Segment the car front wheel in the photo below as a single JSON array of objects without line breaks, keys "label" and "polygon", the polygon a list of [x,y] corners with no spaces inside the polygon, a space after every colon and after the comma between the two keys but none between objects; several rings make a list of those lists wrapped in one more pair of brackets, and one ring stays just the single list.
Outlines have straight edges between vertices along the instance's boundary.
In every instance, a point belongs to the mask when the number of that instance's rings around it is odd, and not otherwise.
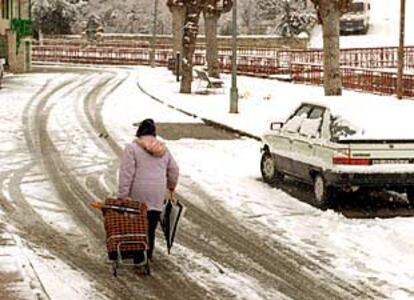
[{"label": "car front wheel", "polygon": [[331,188],[326,185],[326,181],[324,179],[321,175],[317,174],[314,179],[314,186],[313,184],[314,195],[315,205],[320,208],[324,209],[328,207],[330,199],[332,195],[332,191]]},{"label": "car front wheel", "polygon": [[283,178],[282,174],[277,171],[277,169],[275,161],[271,154],[268,152],[264,152],[262,156],[261,163],[261,172],[263,179],[266,183],[273,184],[280,182]]}]

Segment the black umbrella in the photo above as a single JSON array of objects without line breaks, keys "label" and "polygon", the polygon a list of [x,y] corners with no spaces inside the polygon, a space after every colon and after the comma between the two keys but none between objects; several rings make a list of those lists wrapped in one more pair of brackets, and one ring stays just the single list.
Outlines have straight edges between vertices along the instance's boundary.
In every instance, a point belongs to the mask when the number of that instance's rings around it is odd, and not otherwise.
[{"label": "black umbrella", "polygon": [[170,254],[170,250],[172,246],[174,241],[175,235],[179,220],[182,215],[184,211],[184,207],[178,200],[174,201],[169,200],[164,204],[161,216],[161,226],[165,236],[167,244],[168,254]]}]

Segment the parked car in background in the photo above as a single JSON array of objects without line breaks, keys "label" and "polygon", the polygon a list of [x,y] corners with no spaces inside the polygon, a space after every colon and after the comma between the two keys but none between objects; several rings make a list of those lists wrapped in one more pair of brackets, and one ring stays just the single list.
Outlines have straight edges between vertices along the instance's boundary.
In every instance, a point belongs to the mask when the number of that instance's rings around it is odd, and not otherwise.
[{"label": "parked car in background", "polygon": [[[351,105],[344,99],[339,99],[319,103],[302,103],[285,122],[271,122],[271,130],[263,135],[263,143],[261,163],[261,171],[264,181],[268,183],[277,183],[284,179],[284,175],[288,175],[313,186],[315,203],[318,207],[325,208],[331,203],[334,194],[340,191],[352,192],[359,189],[380,190],[387,189],[406,193],[408,201],[414,204],[414,130],[413,121],[407,125],[402,124],[407,133],[411,133],[410,137],[404,138],[404,130],[393,127],[393,123],[387,123],[387,109],[382,109],[376,117],[374,108],[367,112],[366,106],[358,107],[357,103]],[[359,127],[351,122],[352,118],[359,122],[363,127]],[[404,111],[408,118],[411,113]]]},{"label": "parked car in background", "polygon": [[352,33],[361,33],[365,34],[369,31],[370,13],[370,0],[353,0],[350,11],[346,13],[341,17],[340,22],[340,30],[341,34]]}]

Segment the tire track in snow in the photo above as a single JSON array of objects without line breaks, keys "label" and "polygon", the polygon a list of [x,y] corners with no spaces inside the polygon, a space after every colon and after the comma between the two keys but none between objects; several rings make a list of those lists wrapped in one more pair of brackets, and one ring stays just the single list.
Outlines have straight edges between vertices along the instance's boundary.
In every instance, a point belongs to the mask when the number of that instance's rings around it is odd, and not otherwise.
[{"label": "tire track in snow", "polygon": [[[108,267],[98,260],[96,253],[86,253],[79,248],[80,244],[72,239],[67,239],[53,229],[38,218],[39,222],[35,225],[15,222],[16,227],[22,229],[21,235],[28,241],[47,249],[56,256],[68,262],[84,272],[101,285],[100,289],[108,296],[112,299],[129,299],[135,295],[137,291],[132,291],[113,279]],[[52,163],[47,159],[52,156],[48,151],[55,150],[51,147],[49,137],[43,136],[47,130],[47,119],[50,109],[46,111],[42,111],[50,98],[61,89],[70,83],[66,82],[64,85],[56,88],[39,98],[39,96],[31,100],[25,111],[23,121],[28,145],[35,157],[41,157],[48,173],[53,181],[58,177],[57,191],[63,192],[59,183],[68,188],[67,184],[60,174],[50,174],[50,170],[55,166],[56,173],[62,165],[56,166],[56,152]],[[100,258],[105,257],[106,253],[98,249],[104,249],[104,243],[100,239],[97,253]],[[25,216],[18,220],[23,221]],[[80,216],[75,214],[75,218]],[[77,88],[73,88],[72,92]]]},{"label": "tire track in snow", "polygon": [[[66,256],[72,258],[81,253],[78,246],[73,247],[73,238],[69,240],[61,236],[59,232],[55,230],[40,217],[33,208],[26,200],[20,188],[21,183],[27,172],[36,165],[35,160],[25,165],[19,169],[8,172],[1,177],[3,182],[5,178],[10,179],[9,188],[9,194],[16,206],[7,205],[7,213],[5,216],[9,224],[13,224],[19,231],[20,236],[24,237],[27,241],[32,242],[38,245],[42,245],[53,253],[58,257]],[[56,92],[60,89],[66,86],[68,82],[53,88],[53,92]],[[35,94],[34,98],[39,97],[43,91],[41,91]],[[30,120],[26,114],[23,118],[25,120]],[[35,144],[29,142],[28,145],[29,148]],[[35,101],[31,100],[27,106],[28,107]],[[32,271],[36,274],[36,269]],[[27,108],[25,112],[30,110]],[[71,259],[66,260],[71,262]]]}]

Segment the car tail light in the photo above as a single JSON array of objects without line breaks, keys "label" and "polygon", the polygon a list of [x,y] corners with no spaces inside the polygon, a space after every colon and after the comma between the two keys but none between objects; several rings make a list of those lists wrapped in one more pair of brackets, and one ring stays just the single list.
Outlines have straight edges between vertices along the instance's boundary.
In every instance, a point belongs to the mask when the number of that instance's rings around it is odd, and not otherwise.
[{"label": "car tail light", "polygon": [[360,158],[354,158],[346,157],[340,156],[342,157],[333,157],[333,164],[344,165],[370,165],[371,163],[370,159]]}]

